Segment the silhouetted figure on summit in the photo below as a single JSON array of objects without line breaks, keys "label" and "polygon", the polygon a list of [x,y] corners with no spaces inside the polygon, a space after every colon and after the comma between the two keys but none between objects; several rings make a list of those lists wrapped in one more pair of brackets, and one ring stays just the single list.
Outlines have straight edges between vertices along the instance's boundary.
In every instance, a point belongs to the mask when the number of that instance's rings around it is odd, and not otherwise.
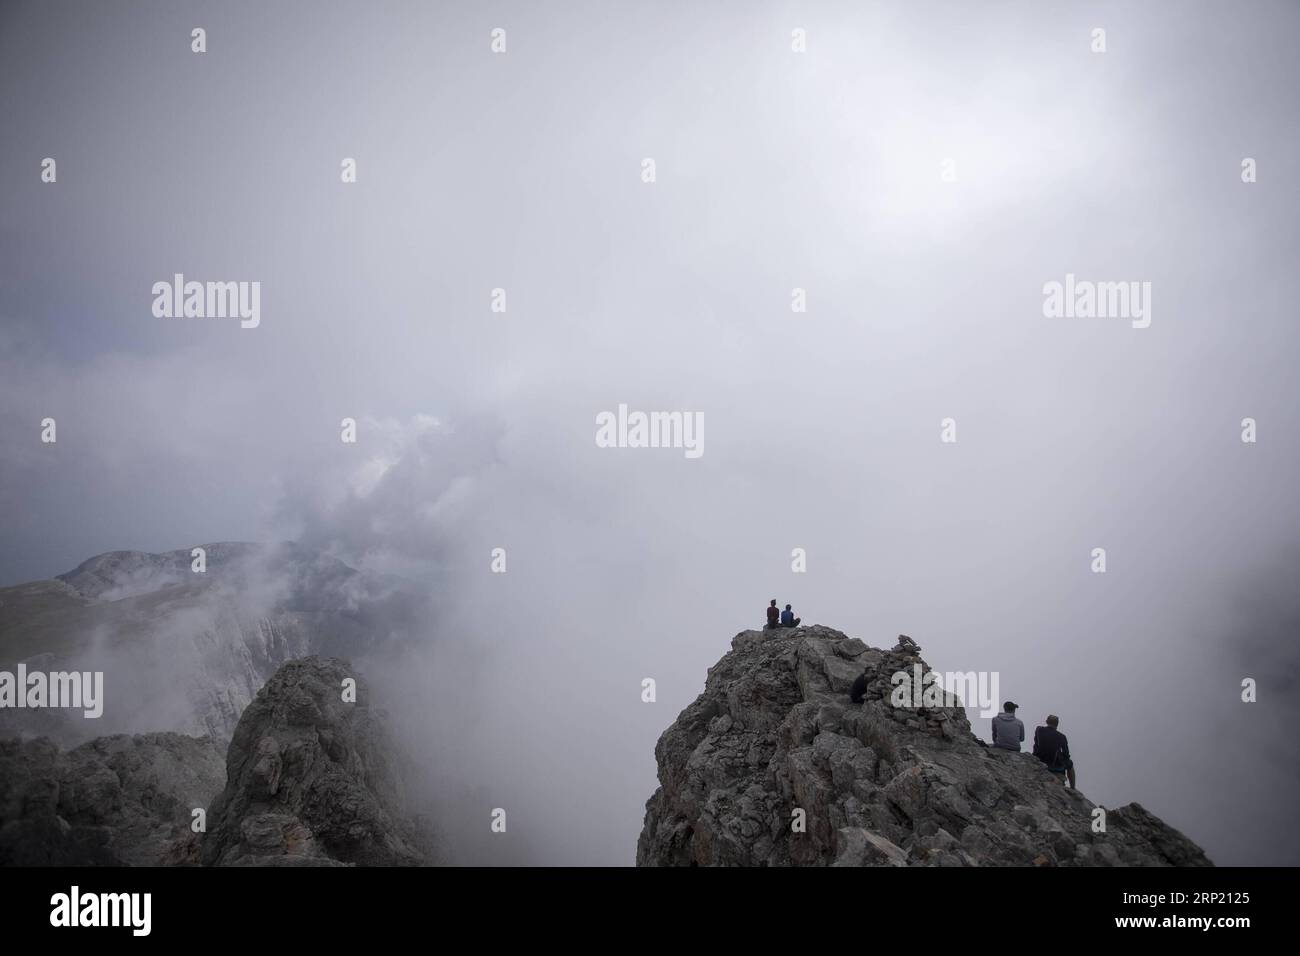
[{"label": "silhouetted figure on summit", "polygon": [[779,612],[776,599],[772,599],[766,611],[766,617],[767,619],[766,628],[775,628],[779,626]]},{"label": "silhouetted figure on summit", "polygon": [[780,616],[780,626],[792,628],[798,626],[801,620],[795,617],[791,609],[791,605],[787,604]]},{"label": "silhouetted figure on summit", "polygon": [[1063,782],[1068,778],[1068,785],[1073,789],[1077,789],[1074,766],[1070,755],[1066,736],[1058,731],[1059,718],[1055,715],[1047,715],[1046,725],[1036,728],[1033,744],[1033,754],[1045,763],[1049,771],[1062,778]]}]

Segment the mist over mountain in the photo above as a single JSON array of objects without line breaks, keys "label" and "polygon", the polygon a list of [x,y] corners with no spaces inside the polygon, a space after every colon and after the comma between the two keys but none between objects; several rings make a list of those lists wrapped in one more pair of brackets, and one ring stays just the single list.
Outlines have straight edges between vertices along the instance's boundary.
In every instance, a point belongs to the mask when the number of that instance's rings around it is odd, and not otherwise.
[{"label": "mist over mountain", "polygon": [[[0,666],[106,672],[105,715],[93,720],[49,710],[0,711],[0,734],[60,782],[91,766],[100,785],[148,741],[71,754],[117,735],[206,737],[221,756],[260,688],[305,655],[349,660],[413,768],[405,783],[445,836],[445,859],[488,864],[632,864],[657,776],[656,741],[696,699],[737,630],[758,626],[769,599],[875,645],[911,633],[936,669],[993,672],[1034,723],[1055,712],[1066,723],[1089,801],[1147,806],[1221,865],[1300,863],[1295,815],[1300,447],[1296,384],[1300,153],[1295,2],[1259,0],[1248,14],[1215,0],[1092,3],[640,4],[406,4],[323,12],[319,2],[7,2],[0,21]],[[176,276],[260,283],[258,325],[153,313],[152,287]],[[623,407],[705,423],[698,459],[676,448],[600,447],[597,423]],[[1044,288],[1069,278],[1143,288],[1142,327],[1125,318],[1044,313]],[[490,48],[496,16],[511,37],[506,54]],[[190,570],[198,542],[210,542],[205,573]],[[194,26],[208,30],[207,52],[190,49]],[[68,825],[95,825],[75,802]]]},{"label": "mist over mountain", "polygon": [[106,690],[104,713],[94,720],[59,710],[0,710],[0,731],[28,736],[39,732],[71,744],[94,736],[162,730],[227,738],[253,696],[283,662],[312,654],[350,654],[361,660],[408,636],[424,617],[419,596],[397,579],[359,572],[333,557],[290,544],[215,543],[201,546],[204,568],[195,571],[194,549],[156,554],[120,551],[94,556],[58,578],[0,589],[0,666],[11,671],[22,660],[29,670],[103,672]]}]

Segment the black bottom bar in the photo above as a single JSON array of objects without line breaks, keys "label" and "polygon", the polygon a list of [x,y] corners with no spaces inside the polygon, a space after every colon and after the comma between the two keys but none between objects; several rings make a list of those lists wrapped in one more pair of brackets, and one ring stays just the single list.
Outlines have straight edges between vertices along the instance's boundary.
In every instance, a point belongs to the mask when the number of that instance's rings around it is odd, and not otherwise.
[{"label": "black bottom bar", "polygon": [[[234,869],[37,869],[0,871],[0,905],[6,941],[77,932],[79,943],[132,943],[146,939],[185,943],[256,938],[260,942],[374,942],[393,933],[451,942],[450,932],[460,930],[497,945],[514,932],[532,945],[548,937],[609,943],[644,938],[668,946],[715,935],[726,940],[806,934],[810,920],[819,921],[826,947],[849,947],[855,938],[915,934],[974,945],[973,928],[997,931],[986,943],[1039,935],[1047,942],[1097,935],[1186,941],[1193,936],[1227,942],[1258,930],[1286,930],[1295,914],[1286,912],[1294,869],[1127,870],[1123,869],[992,870],[862,869],[681,871],[618,869]],[[118,926],[53,926],[52,918],[70,925],[74,885],[78,904],[77,920],[117,918]],[[148,936],[134,934],[145,923],[144,894],[148,894]],[[143,894],[106,899],[100,894]]]}]

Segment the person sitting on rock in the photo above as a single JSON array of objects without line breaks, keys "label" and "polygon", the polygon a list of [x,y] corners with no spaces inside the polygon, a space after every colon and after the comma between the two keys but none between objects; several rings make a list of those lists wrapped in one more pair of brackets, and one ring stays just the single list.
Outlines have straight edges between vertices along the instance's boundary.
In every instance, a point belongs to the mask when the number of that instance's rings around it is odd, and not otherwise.
[{"label": "person sitting on rock", "polygon": [[779,612],[776,599],[772,599],[766,611],[766,617],[767,619],[766,628],[775,628],[779,626]]},{"label": "person sitting on rock", "polygon": [[1047,715],[1046,725],[1036,728],[1033,743],[1033,754],[1045,763],[1049,771],[1061,778],[1063,783],[1068,779],[1068,785],[1073,789],[1077,789],[1075,771],[1069,752],[1067,737],[1058,730],[1059,718],[1055,715]]},{"label": "person sitting on rock", "polygon": [[1021,743],[1025,739],[1024,724],[1014,715],[1018,705],[1012,702],[1008,701],[1003,704],[1003,712],[995,716],[992,721],[992,728],[993,746],[1002,749],[1019,752]]},{"label": "person sitting on rock", "polygon": [[856,678],[851,688],[850,693],[852,703],[857,704],[862,704],[865,698],[865,694],[867,687],[869,670],[864,669],[863,673]]},{"label": "person sitting on rock", "polygon": [[790,628],[797,627],[800,623],[801,619],[794,616],[790,604],[787,604],[780,616],[780,626]]}]

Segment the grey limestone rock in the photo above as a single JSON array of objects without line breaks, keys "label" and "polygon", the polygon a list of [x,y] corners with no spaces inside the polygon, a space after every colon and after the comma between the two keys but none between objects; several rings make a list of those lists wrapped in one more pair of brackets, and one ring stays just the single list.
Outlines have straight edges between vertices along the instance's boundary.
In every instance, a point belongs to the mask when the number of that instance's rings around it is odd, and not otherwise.
[{"label": "grey limestone rock", "polygon": [[[660,786],[648,802],[637,850],[637,865],[1038,866],[1117,865],[1142,866],[1212,866],[1198,845],[1135,803],[1108,812],[1106,831],[1093,833],[1093,802],[1066,787],[1030,754],[996,751],[973,736],[962,702],[949,693],[938,707],[891,706],[892,674],[926,667],[915,641],[901,636],[892,650],[874,649],[829,627],[807,626],[796,631],[754,630],[736,634],[730,651],[709,671],[704,691],[661,736],[655,748]],[[861,706],[849,702],[848,687],[865,670],[870,680]]]}]

